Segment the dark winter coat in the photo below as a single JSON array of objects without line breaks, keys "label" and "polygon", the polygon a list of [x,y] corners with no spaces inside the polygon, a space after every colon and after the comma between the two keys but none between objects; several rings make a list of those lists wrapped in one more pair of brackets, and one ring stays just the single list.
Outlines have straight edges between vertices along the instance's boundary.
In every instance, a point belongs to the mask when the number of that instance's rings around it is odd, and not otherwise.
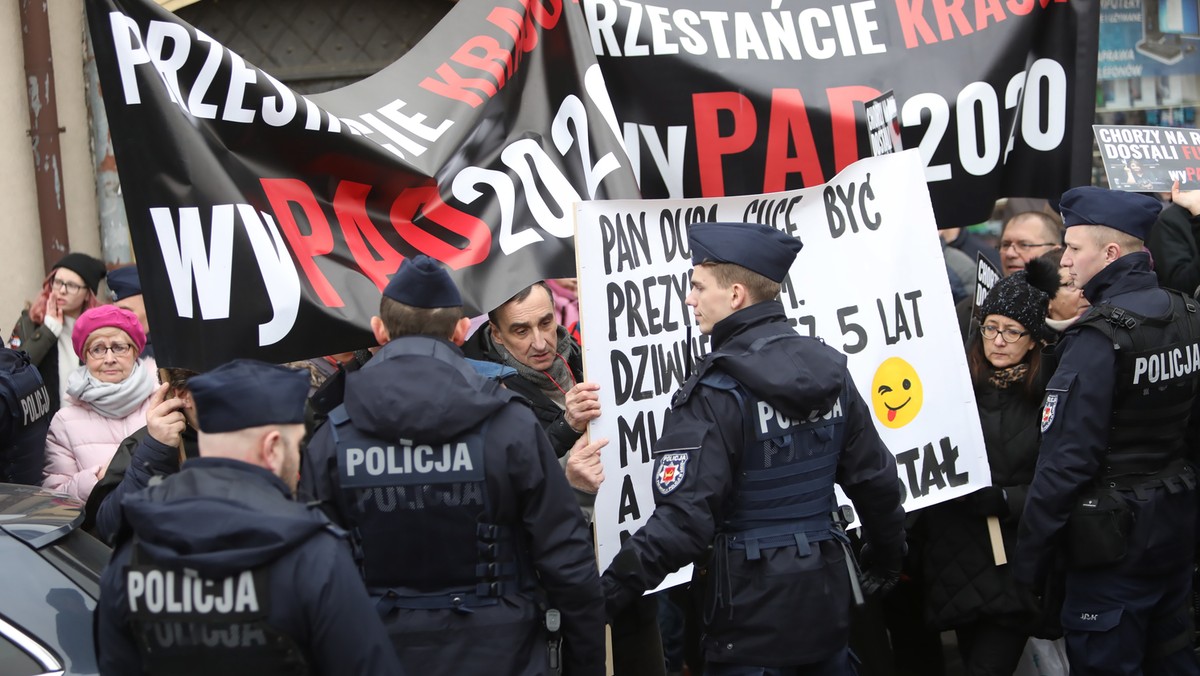
[{"label": "dark winter coat", "polygon": [[1154,259],[1154,270],[1161,285],[1191,295],[1200,287],[1200,218],[1194,217],[1185,209],[1177,205],[1170,205],[1164,208],[1149,234],[1146,244]]},{"label": "dark winter coat", "polygon": [[[603,605],[593,552],[585,522],[547,440],[523,399],[499,395],[465,362],[459,349],[443,339],[408,335],[388,342],[366,365],[346,376],[344,409],[353,428],[375,439],[441,442],[485,425],[484,461],[489,522],[510,529],[548,604],[560,611],[567,673],[598,674],[604,669]],[[447,608],[396,608],[385,621],[406,667],[416,674],[543,674],[546,660],[545,630],[536,592],[515,584],[505,588],[498,605],[479,605],[467,613]],[[360,515],[352,505],[343,506],[334,425],[328,422],[315,432],[305,452],[301,472],[301,495],[320,502],[338,524],[354,530]],[[398,543],[364,539],[362,549],[385,548]],[[438,552],[431,550],[426,561],[429,568],[439,566]],[[397,541],[403,547],[424,547],[424,543],[410,539]],[[393,509],[398,518],[415,509]],[[435,520],[440,512],[428,511],[425,518]]]},{"label": "dark winter coat", "polygon": [[[162,444],[148,434],[147,428],[143,427],[122,441],[109,464],[104,475],[97,483],[88,497],[85,507],[85,518],[82,527],[104,542],[112,544],[120,527],[121,501],[125,495],[134,493],[147,487],[154,476],[163,477],[178,473],[181,465],[179,449]],[[196,431],[188,425],[182,435],[184,454],[188,459],[199,457],[199,451]]]},{"label": "dark winter coat", "polygon": [[929,534],[925,545],[926,617],[933,628],[945,630],[971,623],[983,616],[1005,616],[1015,627],[1032,629],[1028,624],[1033,618],[1010,574],[1010,566],[996,566],[986,520],[989,512],[1004,511],[998,515],[1006,553],[1009,558],[1015,556],[1017,529],[1037,460],[1041,403],[1026,395],[1022,382],[1001,389],[985,381],[976,385],[975,391],[993,486],[1004,489],[1006,504],[997,511],[981,499],[987,490],[922,510]]}]

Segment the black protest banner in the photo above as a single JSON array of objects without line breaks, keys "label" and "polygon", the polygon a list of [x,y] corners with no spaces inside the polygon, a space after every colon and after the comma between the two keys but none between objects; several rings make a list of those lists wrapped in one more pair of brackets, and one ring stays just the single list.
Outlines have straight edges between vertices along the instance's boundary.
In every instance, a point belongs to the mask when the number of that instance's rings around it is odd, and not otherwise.
[{"label": "black protest banner", "polygon": [[895,90],[904,146],[920,148],[938,222],[944,227],[982,221],[1001,195],[1051,196],[1089,176],[1097,11],[1093,3],[1023,0],[963,3],[755,2],[732,10],[717,0],[675,0],[657,5],[613,0],[462,0],[413,51],[373,77],[325,95],[302,97],[149,0],[87,0],[88,19],[157,351],[164,363],[205,366],[239,355],[279,361],[344,350],[371,342],[366,326],[388,277],[407,256],[426,252],[450,266],[471,312],[489,309],[537,278],[572,275],[571,203],[580,200],[666,196],[671,198],[751,194],[818,185],[867,152],[866,122],[855,107],[889,89]]},{"label": "black protest banner", "polygon": [[282,362],[369,345],[368,318],[377,311],[380,290],[404,259],[423,252],[445,263],[462,289],[469,312],[492,308],[535,279],[573,275],[573,202],[638,195],[603,79],[587,44],[587,29],[577,5],[559,0],[463,1],[406,57],[364,81],[320,96],[302,96],[149,0],[87,0],[87,13],[131,230],[160,363],[204,368],[238,355]]},{"label": "black protest banner", "polygon": [[710,197],[780,191],[822,184],[855,160],[870,155],[867,127],[855,107],[891,89],[897,98],[904,148],[920,148],[939,227],[963,226],[988,219],[995,200],[1003,196],[1056,197],[1068,187],[1090,182],[1090,128],[1094,115],[1099,3],[1058,0],[996,0],[973,2],[782,0],[729,3],[722,0],[584,0],[593,46],[599,57],[644,197]]},{"label": "black protest banner", "polygon": [[1194,190],[1200,182],[1200,132],[1195,129],[1146,126],[1128,126],[1094,125],[1094,133],[1111,189],[1139,192],[1146,191],[1170,192],[1174,182],[1179,181],[1184,190]]}]

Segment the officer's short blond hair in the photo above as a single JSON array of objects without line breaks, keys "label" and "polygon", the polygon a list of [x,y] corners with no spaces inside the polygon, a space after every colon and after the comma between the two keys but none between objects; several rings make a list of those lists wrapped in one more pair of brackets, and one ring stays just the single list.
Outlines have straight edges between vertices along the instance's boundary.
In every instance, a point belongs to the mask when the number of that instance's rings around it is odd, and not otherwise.
[{"label": "officer's short blond hair", "polygon": [[781,284],[746,268],[736,264],[707,261],[699,264],[712,274],[716,282],[722,289],[726,289],[736,283],[741,284],[748,292],[751,302],[756,303],[774,299],[780,294]]},{"label": "officer's short blond hair", "polygon": [[1103,247],[1109,243],[1116,243],[1121,249],[1122,255],[1139,252],[1145,248],[1144,241],[1123,231],[1104,225],[1091,225],[1091,233],[1097,246]]}]

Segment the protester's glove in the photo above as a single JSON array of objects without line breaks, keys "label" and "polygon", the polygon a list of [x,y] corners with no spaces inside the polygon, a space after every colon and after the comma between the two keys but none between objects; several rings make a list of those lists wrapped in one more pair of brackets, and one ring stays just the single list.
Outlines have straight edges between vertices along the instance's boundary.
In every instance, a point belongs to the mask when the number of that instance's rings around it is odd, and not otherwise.
[{"label": "protester's glove", "polygon": [[974,516],[992,516],[1005,517],[1009,515],[1009,507],[1006,493],[1003,488],[996,486],[987,486],[965,497],[965,506]]},{"label": "protester's glove", "polygon": [[898,556],[880,558],[875,556],[871,545],[868,543],[863,545],[859,555],[859,559],[863,571],[860,578],[860,586],[864,596],[886,595],[899,583],[903,558],[903,552]]}]

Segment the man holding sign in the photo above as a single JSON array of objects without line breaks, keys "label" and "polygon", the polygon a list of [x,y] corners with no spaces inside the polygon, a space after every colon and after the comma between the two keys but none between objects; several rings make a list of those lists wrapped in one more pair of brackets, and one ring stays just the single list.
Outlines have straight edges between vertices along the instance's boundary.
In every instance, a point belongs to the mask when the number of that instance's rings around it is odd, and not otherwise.
[{"label": "man holding sign", "polygon": [[869,592],[890,587],[896,581],[904,549],[902,496],[894,458],[875,432],[869,408],[854,387],[843,355],[818,340],[798,335],[789,325],[777,294],[801,246],[800,241],[762,224],[699,223],[687,230],[694,268],[687,300],[702,332],[711,336],[712,350],[675,396],[655,449],[655,510],[646,525],[627,540],[602,578],[610,617],[688,562],[706,565],[704,599],[706,673],[719,676],[777,667],[790,669],[789,673],[836,675],[853,673],[847,647],[852,575],[843,533],[834,518],[834,483],[840,484],[860,512],[874,560],[862,587]]}]

